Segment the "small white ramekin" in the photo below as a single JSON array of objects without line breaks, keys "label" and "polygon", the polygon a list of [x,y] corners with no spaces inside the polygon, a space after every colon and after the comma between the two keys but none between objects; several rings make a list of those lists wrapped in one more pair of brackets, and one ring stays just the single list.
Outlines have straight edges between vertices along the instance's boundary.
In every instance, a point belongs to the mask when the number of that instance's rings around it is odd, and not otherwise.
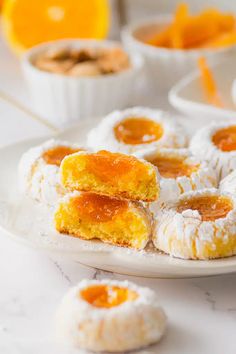
[{"label": "small white ramekin", "polygon": [[33,63],[34,58],[41,53],[50,48],[63,48],[68,46],[73,48],[96,47],[102,48],[121,47],[119,42],[95,40],[75,40],[61,40],[47,43],[36,46],[27,51],[22,58],[22,66],[24,75],[28,84],[34,110],[40,115],[56,126],[60,128],[73,124],[87,117],[91,118],[101,116],[106,114],[113,110],[124,108],[129,102],[135,84],[135,80],[141,74],[143,67],[143,60],[141,56],[137,54],[134,55],[130,54],[131,66],[130,68],[119,73],[93,77],[73,77],[60,74],[56,74],[40,70]]},{"label": "small white ramekin", "polygon": [[201,56],[206,57],[210,64],[214,64],[222,58],[225,58],[236,51],[236,45],[225,48],[213,49],[203,49],[181,50],[156,47],[145,43],[145,40],[149,39],[151,34],[157,32],[165,27],[169,22],[170,24],[173,15],[160,15],[151,19],[126,26],[122,32],[122,40],[125,47],[130,53],[139,53],[144,57],[146,66],[146,74],[149,84],[163,91],[169,89],[184,76],[197,68],[197,59]]}]

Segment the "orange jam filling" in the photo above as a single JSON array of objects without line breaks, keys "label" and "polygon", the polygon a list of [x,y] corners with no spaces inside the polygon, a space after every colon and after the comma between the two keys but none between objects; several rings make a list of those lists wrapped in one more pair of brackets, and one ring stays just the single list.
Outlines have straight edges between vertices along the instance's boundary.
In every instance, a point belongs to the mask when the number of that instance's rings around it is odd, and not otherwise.
[{"label": "orange jam filling", "polygon": [[83,193],[72,202],[77,211],[79,216],[91,222],[107,222],[113,219],[124,212],[125,212],[128,207],[128,203],[126,200],[122,200],[110,197],[99,195],[92,193]]},{"label": "orange jam filling", "polygon": [[175,178],[183,176],[190,177],[192,173],[197,171],[199,167],[199,165],[189,165],[184,162],[184,159],[180,158],[171,157],[163,156],[159,156],[149,161],[157,167],[159,172],[162,177],[167,178]]},{"label": "orange jam filling", "polygon": [[226,217],[229,212],[234,208],[232,202],[229,198],[222,196],[202,196],[198,197],[195,197],[191,199],[185,200],[180,202],[176,210],[180,213],[184,211],[189,209],[193,210],[197,210],[202,217],[202,221],[213,221],[217,219]]},{"label": "orange jam filling", "polygon": [[230,127],[218,130],[212,137],[212,140],[213,142],[221,151],[228,152],[236,150],[236,125],[234,126],[230,126]]},{"label": "orange jam filling", "polygon": [[163,129],[162,125],[144,117],[134,118],[130,117],[122,121],[114,127],[114,132],[117,140],[127,144],[135,145],[140,144],[145,144],[153,142],[158,140],[162,137],[163,133]]},{"label": "orange jam filling", "polygon": [[51,165],[55,165],[59,167],[64,157],[71,154],[72,154],[82,150],[80,149],[75,149],[68,147],[63,146],[59,146],[48,150],[45,152],[44,153],[42,157],[46,163]]},{"label": "orange jam filling", "polygon": [[138,298],[138,294],[134,291],[129,289],[116,286],[102,285],[94,285],[84,289],[80,291],[80,295],[83,299],[93,306],[100,308],[109,308],[113,307],[118,306],[127,301],[133,301]]},{"label": "orange jam filling", "polygon": [[132,170],[139,174],[142,174],[145,167],[142,162],[138,161],[136,158],[118,153],[112,153],[108,151],[99,151],[98,153],[89,155],[87,157],[87,168],[89,172],[94,174],[96,177],[105,182],[108,181],[113,181],[120,178],[127,174],[129,174]]}]

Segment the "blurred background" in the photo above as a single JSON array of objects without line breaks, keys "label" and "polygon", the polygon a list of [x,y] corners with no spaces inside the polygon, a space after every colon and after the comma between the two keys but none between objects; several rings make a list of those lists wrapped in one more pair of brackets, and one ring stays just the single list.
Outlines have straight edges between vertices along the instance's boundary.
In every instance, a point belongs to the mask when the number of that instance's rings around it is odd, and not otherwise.
[{"label": "blurred background", "polygon": [[[82,0],[0,0],[1,7],[0,22],[0,114],[5,115],[10,122],[12,116],[16,114],[16,110],[13,109],[12,105],[19,103],[33,111],[20,66],[20,58],[25,49],[32,47],[33,45],[50,39],[71,38],[92,38],[103,39],[107,38],[111,39],[120,40],[121,29],[126,25],[131,23],[161,14],[169,13],[173,14],[180,1],[175,0]],[[236,12],[236,1],[230,0],[217,0],[207,1],[191,0],[185,2],[189,7],[191,12],[199,11],[207,7],[215,7],[221,10],[226,11]],[[142,92],[135,100],[130,100],[129,105],[140,104],[144,104],[152,106],[162,106],[160,108],[171,109],[166,99],[167,95],[165,91],[164,97],[157,95],[152,97],[150,92],[146,93],[145,100]],[[71,11],[71,15],[74,19],[75,23],[65,22],[60,28],[60,22],[67,10]],[[48,24],[48,18],[52,22],[57,25],[52,28]],[[18,110],[17,111],[19,122],[23,112]],[[6,122],[5,126],[7,137],[8,135],[8,126]],[[24,132],[23,136],[27,137],[30,133],[28,135]],[[45,14],[47,14],[47,20],[45,20]]]}]

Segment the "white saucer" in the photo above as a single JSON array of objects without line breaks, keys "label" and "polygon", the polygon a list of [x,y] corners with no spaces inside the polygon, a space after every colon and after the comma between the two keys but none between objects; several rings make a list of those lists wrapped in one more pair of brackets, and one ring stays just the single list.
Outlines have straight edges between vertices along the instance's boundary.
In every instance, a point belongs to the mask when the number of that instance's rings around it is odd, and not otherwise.
[{"label": "white saucer", "polygon": [[169,102],[179,111],[183,114],[188,115],[196,119],[200,119],[203,124],[207,124],[213,120],[222,120],[236,118],[236,106],[233,102],[231,94],[233,82],[236,77],[236,57],[233,56],[228,59],[221,62],[212,68],[213,74],[216,80],[218,89],[224,104],[224,108],[218,108],[209,104],[206,100],[203,90],[200,78],[199,71],[196,71],[187,76],[177,83],[169,92]]},{"label": "white saucer", "polygon": [[[0,226],[9,236],[22,243],[35,248],[41,249],[49,253],[54,258],[62,257],[91,266],[102,269],[130,275],[150,277],[181,277],[204,276],[236,272],[236,257],[210,261],[190,261],[172,258],[167,255],[162,254],[152,250],[139,252],[109,245],[96,241],[85,241],[75,238],[58,234],[53,228],[52,223],[52,212],[45,208],[27,199],[22,199],[18,193],[17,184],[17,168],[18,162],[23,152],[33,146],[43,142],[46,138],[41,139],[34,139],[25,141],[12,145],[0,149],[0,164],[1,168],[0,181]],[[59,138],[83,144],[87,132],[95,121],[81,124],[59,135]]]}]

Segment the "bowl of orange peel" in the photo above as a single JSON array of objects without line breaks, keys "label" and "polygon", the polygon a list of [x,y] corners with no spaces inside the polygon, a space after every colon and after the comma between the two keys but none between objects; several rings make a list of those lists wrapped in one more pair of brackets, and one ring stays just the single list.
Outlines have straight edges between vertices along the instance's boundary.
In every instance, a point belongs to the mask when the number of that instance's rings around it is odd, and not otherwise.
[{"label": "bowl of orange peel", "polygon": [[197,68],[199,57],[205,57],[210,65],[214,64],[233,53],[236,47],[236,18],[234,14],[222,12],[215,8],[208,8],[196,14],[191,14],[187,4],[181,2],[176,9],[174,15],[159,15],[154,18],[131,25],[126,26],[122,33],[122,39],[128,51],[141,53],[145,59],[146,63],[147,75],[154,87],[164,89],[168,89],[185,75]]}]

